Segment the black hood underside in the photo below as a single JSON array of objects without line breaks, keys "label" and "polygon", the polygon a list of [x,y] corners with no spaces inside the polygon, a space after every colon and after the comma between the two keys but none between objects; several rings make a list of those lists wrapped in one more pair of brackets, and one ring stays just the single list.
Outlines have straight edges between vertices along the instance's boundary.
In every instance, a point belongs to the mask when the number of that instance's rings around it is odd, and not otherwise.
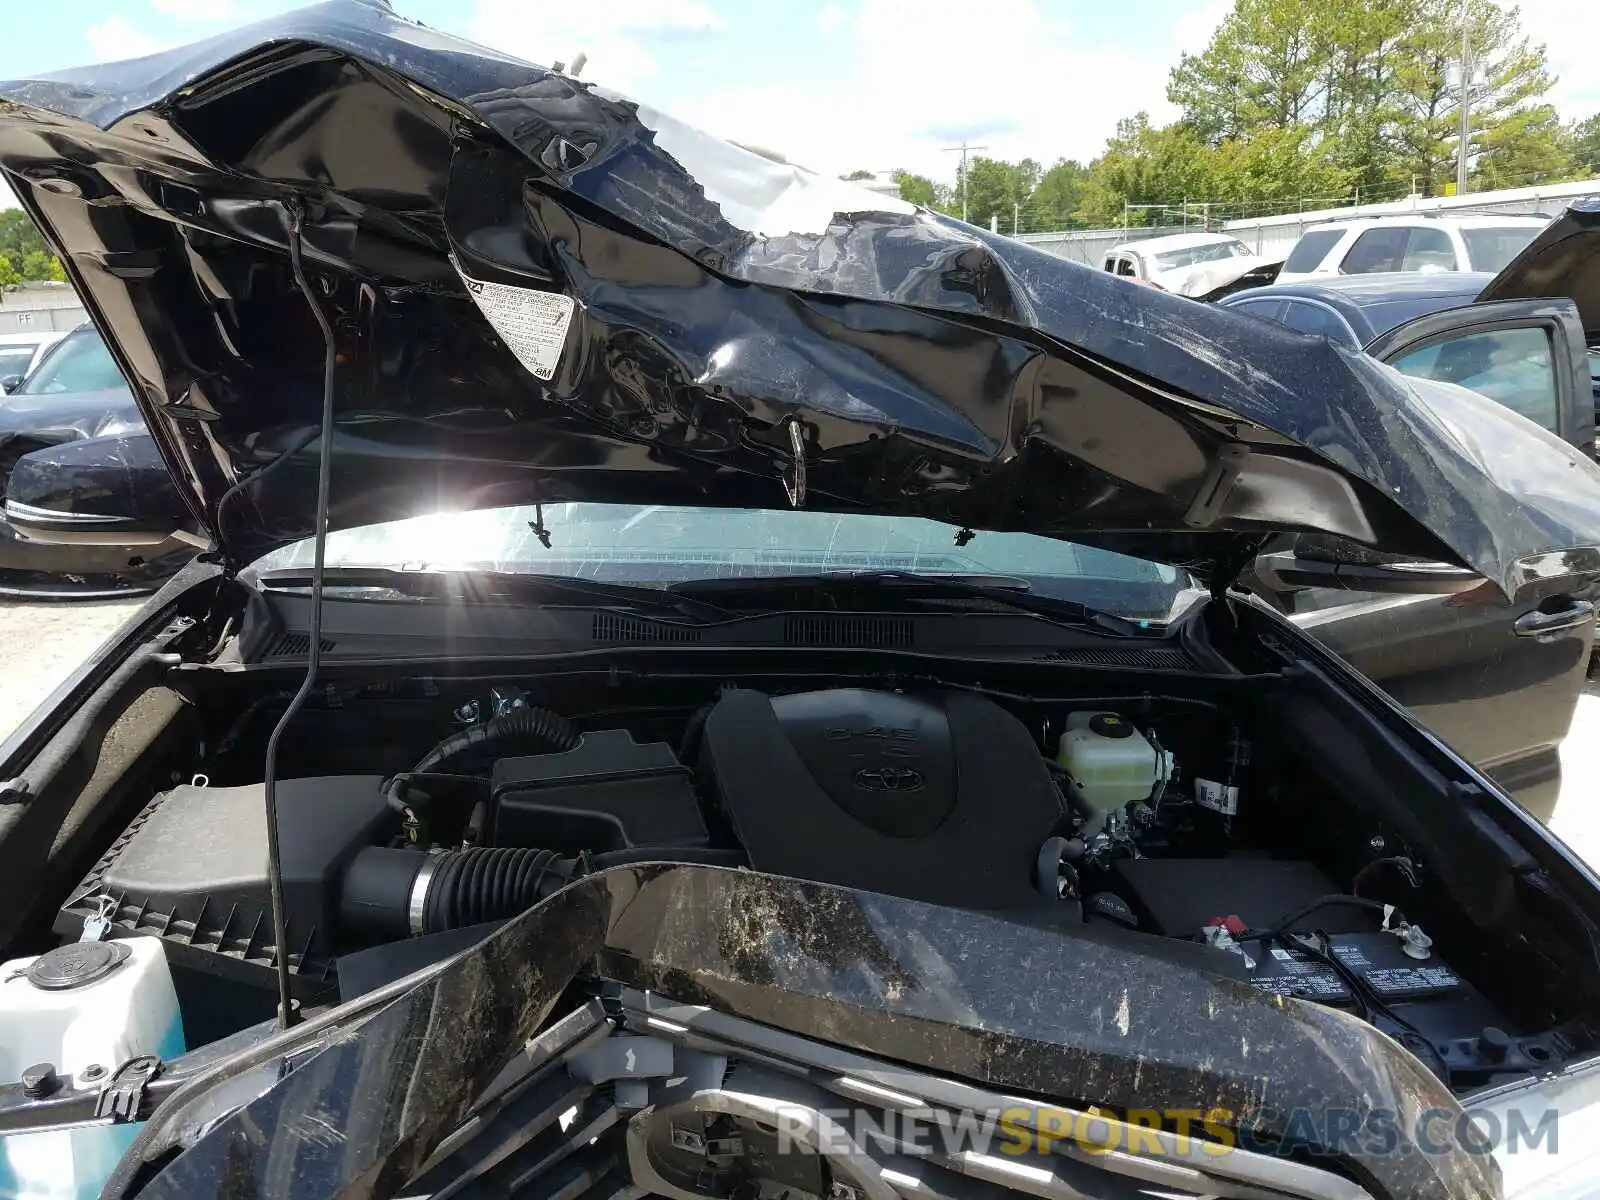
[{"label": "black hood underside", "polygon": [[[122,364],[189,505],[235,566],[311,533],[324,341],[289,269],[290,224],[298,221],[318,303],[334,324],[338,355],[331,527],[345,527],[449,508],[570,500],[883,513],[937,518],[959,528],[1032,531],[1180,564],[1225,584],[1273,532],[1312,531],[1471,567],[1511,593],[1531,578],[1589,568],[1600,536],[1600,473],[1580,455],[1501,410],[1414,385],[1369,359],[1247,316],[1143,288],[954,221],[732,147],[604,90],[403,21],[376,0],[337,0],[161,55],[0,86],[0,167],[55,248]],[[222,499],[240,480],[281,457],[284,465]]]},{"label": "black hood underside", "polygon": [[[155,1199],[216,1194],[220,1180],[231,1195],[282,1195],[285,1181],[316,1195],[399,1194],[434,1149],[574,986],[603,980],[836,1046],[1020,1095],[1069,1101],[1088,1096],[1107,1108],[1224,1109],[1264,1144],[1287,1136],[1295,1113],[1329,1110],[1415,1114],[1452,1107],[1450,1095],[1422,1064],[1365,1023],[1329,1007],[1267,995],[1246,983],[1207,975],[1081,927],[1073,934],[1017,926],[997,917],[746,871],[660,864],[605,871],[568,886],[417,986],[220,1121],[212,1104],[234,1107],[241,1093],[224,1088],[157,1118],[135,1153],[157,1154],[165,1138],[202,1127],[208,1131],[138,1194]],[[1498,1195],[1498,1169],[1489,1156],[1339,1149],[1343,1167],[1388,1195],[1437,1200]],[[1084,979],[1112,980],[1110,987],[1083,987]],[[1228,1155],[1212,1161],[1228,1174]]]}]

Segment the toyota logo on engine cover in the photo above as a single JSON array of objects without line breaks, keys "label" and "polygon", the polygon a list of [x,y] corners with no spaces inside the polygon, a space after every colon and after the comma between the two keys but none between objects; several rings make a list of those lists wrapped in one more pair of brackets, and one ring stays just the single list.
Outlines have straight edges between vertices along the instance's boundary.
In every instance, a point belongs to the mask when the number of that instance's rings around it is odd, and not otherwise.
[{"label": "toyota logo on engine cover", "polygon": [[919,771],[909,768],[891,767],[867,768],[858,771],[854,777],[857,786],[866,790],[881,792],[909,792],[919,790],[924,786],[924,777]]}]

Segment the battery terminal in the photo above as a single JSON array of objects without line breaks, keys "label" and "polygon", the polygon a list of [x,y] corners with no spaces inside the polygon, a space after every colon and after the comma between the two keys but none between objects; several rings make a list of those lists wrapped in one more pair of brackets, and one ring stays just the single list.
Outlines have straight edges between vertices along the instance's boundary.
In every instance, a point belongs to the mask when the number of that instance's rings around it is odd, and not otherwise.
[{"label": "battery terminal", "polygon": [[1414,959],[1425,960],[1431,957],[1433,939],[1418,926],[1411,924],[1403,924],[1393,931],[1399,939],[1403,953]]}]

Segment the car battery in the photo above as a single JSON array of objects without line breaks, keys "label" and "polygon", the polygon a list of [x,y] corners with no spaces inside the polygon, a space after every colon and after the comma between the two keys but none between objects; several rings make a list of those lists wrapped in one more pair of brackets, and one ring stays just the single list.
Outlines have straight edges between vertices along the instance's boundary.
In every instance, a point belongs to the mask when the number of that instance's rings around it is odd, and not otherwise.
[{"label": "car battery", "polygon": [[[1394,934],[1378,931],[1330,935],[1328,951],[1349,973],[1359,978],[1371,996],[1386,1006],[1467,994],[1471,989],[1435,953],[1422,960],[1407,955]],[[1334,1005],[1348,1005],[1355,1001],[1350,988],[1341,975],[1318,955],[1300,948],[1292,939],[1276,939],[1265,950],[1246,936],[1241,943],[1256,963],[1250,974],[1252,983],[1263,990]]]},{"label": "car battery", "polygon": [[1360,980],[1370,1000],[1356,997],[1343,976],[1318,955],[1303,949],[1290,938],[1265,947],[1246,936],[1237,945],[1250,959],[1249,981],[1265,991],[1326,1005],[1357,1010],[1379,1005],[1371,1015],[1374,1024],[1420,1057],[1433,1070],[1459,1084],[1474,1085],[1498,1079],[1503,1072],[1544,1068],[1571,1053],[1558,1032],[1546,1032],[1529,1036],[1516,1032],[1508,1019],[1434,953],[1424,960],[1408,956],[1393,933],[1375,932],[1330,935],[1327,949],[1347,973]]}]

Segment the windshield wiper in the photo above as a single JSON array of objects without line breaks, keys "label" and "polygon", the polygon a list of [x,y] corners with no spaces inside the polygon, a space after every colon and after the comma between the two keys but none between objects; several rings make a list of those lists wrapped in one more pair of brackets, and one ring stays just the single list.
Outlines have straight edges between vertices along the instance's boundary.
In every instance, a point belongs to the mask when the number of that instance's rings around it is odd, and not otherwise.
[{"label": "windshield wiper", "polygon": [[[979,574],[944,574],[889,570],[844,571],[797,575],[712,578],[660,587],[627,584],[560,575],[480,570],[422,570],[363,566],[325,567],[326,585],[331,592],[364,589],[387,590],[416,600],[574,604],[589,604],[671,613],[698,624],[723,623],[749,615],[749,599],[769,599],[759,608],[816,607],[821,600],[834,607],[892,601],[924,602],[975,600],[993,608],[1024,613],[1059,624],[1092,629],[1117,636],[1150,635],[1149,626],[1078,602],[1037,594],[1025,578]],[[309,568],[282,568],[259,573],[260,585],[275,590],[310,588]]]},{"label": "windshield wiper", "polygon": [[[389,590],[420,600],[513,601],[519,603],[594,604],[656,612],[671,612],[693,621],[706,624],[734,620],[740,616],[716,604],[664,588],[617,583],[558,575],[478,570],[411,570],[368,566],[328,567],[323,574],[330,591],[366,588]],[[311,587],[310,569],[282,568],[260,573],[258,580],[264,587],[278,590]]]},{"label": "windshield wiper", "polygon": [[724,600],[731,603],[762,596],[808,595],[826,597],[835,604],[887,599],[918,601],[980,600],[992,606],[1033,615],[1060,624],[1085,627],[1119,636],[1150,636],[1150,625],[1115,615],[1078,602],[1037,594],[1025,578],[976,574],[944,574],[894,570],[866,570],[799,575],[763,576],[700,580],[670,586],[669,591],[687,598]]}]

